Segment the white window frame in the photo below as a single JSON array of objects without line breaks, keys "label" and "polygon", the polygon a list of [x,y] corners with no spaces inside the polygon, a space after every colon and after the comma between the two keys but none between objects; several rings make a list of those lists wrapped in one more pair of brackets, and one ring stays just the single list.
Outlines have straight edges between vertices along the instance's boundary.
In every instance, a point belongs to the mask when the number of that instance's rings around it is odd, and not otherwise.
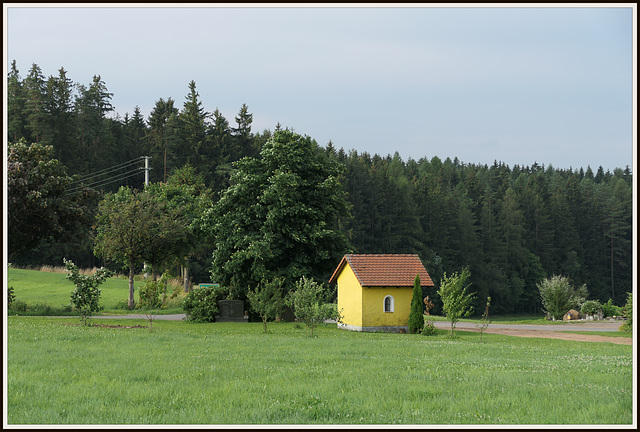
[{"label": "white window frame", "polygon": [[[395,308],[394,307],[394,302],[395,304],[394,297],[390,295],[388,295],[384,297],[383,302],[383,312],[386,313],[393,313]],[[388,299],[390,299],[389,310],[387,310],[386,305],[387,298]]]}]

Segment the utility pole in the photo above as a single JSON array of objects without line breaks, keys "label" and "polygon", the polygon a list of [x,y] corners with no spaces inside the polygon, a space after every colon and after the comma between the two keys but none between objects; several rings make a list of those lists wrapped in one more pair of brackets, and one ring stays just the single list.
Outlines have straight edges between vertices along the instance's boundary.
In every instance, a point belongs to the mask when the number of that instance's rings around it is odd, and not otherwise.
[{"label": "utility pole", "polygon": [[145,168],[144,166],[145,174],[145,186],[149,184],[149,169],[150,171],[149,164],[149,159],[151,159],[151,157],[147,156],[142,156],[141,159],[142,157],[145,161]]},{"label": "utility pole", "polygon": [[[141,158],[145,159],[145,164],[144,168],[145,172],[145,186],[149,185],[149,169],[150,171],[149,164],[149,159],[152,157],[146,156],[142,156]],[[144,271],[144,275],[145,279],[148,278],[147,263],[145,262],[143,263]]]}]

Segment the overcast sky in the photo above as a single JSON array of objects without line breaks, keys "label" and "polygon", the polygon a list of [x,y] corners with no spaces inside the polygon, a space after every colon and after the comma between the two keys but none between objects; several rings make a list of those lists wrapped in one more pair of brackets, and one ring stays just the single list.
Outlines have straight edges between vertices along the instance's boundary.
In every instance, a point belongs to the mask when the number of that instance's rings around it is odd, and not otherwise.
[{"label": "overcast sky", "polygon": [[11,60],[16,60],[22,79],[35,62],[47,78],[63,67],[72,81],[86,85],[99,74],[112,94],[115,110],[121,116],[139,106],[146,119],[158,99],[173,98],[181,109],[193,79],[206,111],[220,110],[231,124],[244,102],[254,116],[252,131],[274,130],[276,123],[312,137],[323,147],[331,140],[335,147],[385,155],[398,151],[402,158],[458,157],[462,162],[492,164],[495,159],[511,165],[551,164],[557,168],[603,167],[611,170],[633,164],[634,128],[633,42],[634,14],[631,3],[626,7],[507,8],[503,7],[462,8],[400,7],[259,7],[65,7],[57,6],[37,8],[5,4],[5,76]]}]

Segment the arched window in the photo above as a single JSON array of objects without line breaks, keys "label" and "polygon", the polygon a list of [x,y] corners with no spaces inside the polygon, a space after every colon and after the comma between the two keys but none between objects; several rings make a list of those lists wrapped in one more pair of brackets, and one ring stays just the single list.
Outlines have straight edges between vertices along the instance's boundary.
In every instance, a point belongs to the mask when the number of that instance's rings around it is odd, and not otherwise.
[{"label": "arched window", "polygon": [[384,304],[383,302],[384,308],[384,312],[394,312],[394,299],[392,296],[388,295],[384,298]]}]

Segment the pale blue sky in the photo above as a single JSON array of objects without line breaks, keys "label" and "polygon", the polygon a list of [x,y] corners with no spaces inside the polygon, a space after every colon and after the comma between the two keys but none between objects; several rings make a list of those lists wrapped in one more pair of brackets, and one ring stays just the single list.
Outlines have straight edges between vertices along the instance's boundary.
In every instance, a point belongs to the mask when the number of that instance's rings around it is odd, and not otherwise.
[{"label": "pale blue sky", "polygon": [[602,167],[609,169],[633,164],[634,90],[633,5],[618,8],[576,7],[552,8],[528,7],[433,8],[429,7],[261,7],[99,8],[59,7],[36,8],[5,4],[5,69],[15,59],[23,79],[34,62],[39,65],[47,78],[63,66],[71,80],[87,85],[94,75],[100,75],[113,95],[112,103],[121,117],[138,105],[146,119],[158,99],[172,97],[181,109],[191,80],[195,82],[206,112],[219,108],[232,125],[243,102],[254,115],[253,131],[273,130],[277,122],[316,139],[323,147],[331,139],[336,147],[384,155],[398,151],[403,158],[458,157],[462,162],[492,164],[495,159],[511,165],[551,164],[556,168]]}]

